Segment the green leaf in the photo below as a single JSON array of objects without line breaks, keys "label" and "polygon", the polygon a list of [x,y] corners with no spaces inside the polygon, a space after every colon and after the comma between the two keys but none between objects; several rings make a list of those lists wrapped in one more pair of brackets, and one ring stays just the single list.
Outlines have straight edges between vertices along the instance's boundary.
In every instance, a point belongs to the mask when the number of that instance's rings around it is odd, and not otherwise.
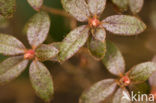
[{"label": "green leaf", "polygon": [[16,55],[24,53],[24,49],[25,49],[24,45],[17,39],[14,37],[10,35],[4,34],[1,33],[0,36],[0,53],[4,54],[5,55]]},{"label": "green leaf", "polygon": [[104,58],[102,60],[103,64],[105,65],[109,72],[113,73],[112,74],[120,76],[121,73],[122,75],[125,71],[125,62],[123,57],[120,51],[112,42],[108,41],[106,42],[107,46],[107,51]]},{"label": "green leaf", "polygon": [[88,8],[88,6],[85,0],[61,0],[62,2],[62,4],[65,10],[68,12],[79,21],[81,22],[86,21],[87,21],[90,15]]},{"label": "green leaf", "polygon": [[52,78],[49,71],[48,70],[43,64],[38,61],[33,61],[31,65],[30,66],[29,73],[32,85],[32,86],[35,90],[36,94],[41,98],[47,102],[49,102],[50,101],[52,96],[53,96],[54,92],[53,84],[52,79]]},{"label": "green leaf", "polygon": [[98,15],[102,13],[104,11],[106,3],[106,0],[88,0],[88,3],[89,9],[93,16],[94,15]]},{"label": "green leaf", "polygon": [[94,34],[92,34],[96,40],[98,40],[104,43],[105,41],[106,36],[106,32],[104,28],[98,28],[96,29]]},{"label": "green leaf", "polygon": [[135,83],[138,83],[146,81],[151,75],[155,70],[156,72],[156,64],[152,62],[144,62],[146,63],[142,63],[135,66],[131,69],[128,73],[129,76],[131,81]]},{"label": "green leaf", "polygon": [[37,48],[35,52],[36,52],[36,55],[40,62],[41,61],[49,60],[55,57],[58,53],[59,52],[58,49],[57,50],[54,46],[50,45],[47,45],[43,44]]},{"label": "green leaf", "polygon": [[89,29],[86,25],[82,25],[84,26],[81,26],[75,29],[68,34],[64,39],[60,46],[60,50],[59,57],[60,62],[62,62],[68,59],[74,55],[86,42],[88,38],[89,33]]},{"label": "green leaf", "polygon": [[[119,88],[116,92],[114,96],[113,101],[112,103],[131,103],[130,96],[127,90],[125,89]],[[129,97],[129,99],[127,98],[122,98],[125,97]]]},{"label": "green leaf", "polygon": [[1,4],[0,9],[0,14],[5,17],[7,18],[11,18],[13,15],[15,11],[16,1],[17,0],[0,0],[0,6]]},{"label": "green leaf", "polygon": [[142,32],[146,29],[146,25],[139,19],[133,16],[123,15],[114,15],[109,17],[108,17],[102,21],[103,23],[102,22],[103,27],[104,27],[109,31],[115,34],[123,35],[128,36],[132,35],[136,35]]},{"label": "green leaf", "polygon": [[48,34],[50,27],[50,19],[47,13],[45,12],[40,12],[36,14],[29,20],[29,21],[26,25],[27,29],[26,31],[28,40],[30,45],[34,47],[36,47],[43,43],[45,40]]},{"label": "green leaf", "polygon": [[81,95],[79,103],[101,103],[103,101],[114,92],[117,85],[114,79],[107,79],[100,81],[96,83],[92,86],[86,91]]},{"label": "green leaf", "polygon": [[4,84],[9,82],[19,76],[25,69],[28,63],[28,60],[24,60],[23,57],[24,56],[17,56],[15,57],[11,57],[5,60],[1,63],[0,64],[0,84]]},{"label": "green leaf", "polygon": [[98,40],[94,39],[96,38],[90,37],[88,41],[88,48],[93,57],[94,57],[99,60],[100,59],[101,59],[105,56],[106,50],[106,42],[102,42]]},{"label": "green leaf", "polygon": [[[55,42],[48,45],[54,46],[59,52],[60,50],[60,48],[61,42]],[[59,62],[59,59],[57,54],[55,57],[50,60],[53,61]]]},{"label": "green leaf", "polygon": [[27,0],[28,2],[31,6],[32,7],[37,11],[39,11],[39,10],[41,7],[43,3],[43,0]]},{"label": "green leaf", "polygon": [[144,0],[129,0],[129,2],[130,10],[133,11],[131,12],[135,14],[141,11],[142,8],[144,3]]},{"label": "green leaf", "polygon": [[127,10],[128,8],[128,6],[129,0],[112,0],[113,3],[123,11]]},{"label": "green leaf", "polygon": [[154,72],[153,72],[151,76],[149,78],[149,83],[152,87],[156,87],[156,71]]}]

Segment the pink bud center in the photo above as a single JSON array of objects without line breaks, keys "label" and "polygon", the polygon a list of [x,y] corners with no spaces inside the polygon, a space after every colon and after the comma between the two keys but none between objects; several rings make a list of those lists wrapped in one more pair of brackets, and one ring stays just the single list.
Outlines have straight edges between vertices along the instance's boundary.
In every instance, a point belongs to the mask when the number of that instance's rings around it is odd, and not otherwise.
[{"label": "pink bud center", "polygon": [[90,27],[96,27],[100,25],[100,21],[95,17],[91,18],[90,18],[88,22]]},{"label": "pink bud center", "polygon": [[24,55],[24,59],[29,59],[30,60],[34,58],[35,56],[35,51],[31,49],[30,50],[26,50]]},{"label": "pink bud center", "polygon": [[121,84],[125,86],[128,86],[131,82],[129,77],[127,76],[123,76],[120,80]]}]

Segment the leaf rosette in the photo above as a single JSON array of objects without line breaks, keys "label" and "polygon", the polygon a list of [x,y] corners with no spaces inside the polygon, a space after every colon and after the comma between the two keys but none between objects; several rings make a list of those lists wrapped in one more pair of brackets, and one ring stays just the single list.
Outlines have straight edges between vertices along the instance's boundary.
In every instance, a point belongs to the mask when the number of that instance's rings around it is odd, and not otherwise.
[{"label": "leaf rosette", "polygon": [[36,14],[28,21],[26,30],[28,41],[32,48],[30,49],[26,49],[24,45],[17,39],[14,37],[10,35],[0,33],[0,54],[1,54],[9,56],[12,56],[0,63],[0,84],[4,84],[9,82],[19,76],[26,68],[29,60],[32,60],[32,62],[29,69],[29,74],[32,85],[32,86],[39,97],[48,102],[50,101],[52,96],[54,92],[52,77],[51,77],[50,73],[46,67],[41,62],[55,58],[59,51],[54,45],[50,44],[42,44],[45,40],[49,31],[50,27],[50,19],[47,13],[42,11]]}]

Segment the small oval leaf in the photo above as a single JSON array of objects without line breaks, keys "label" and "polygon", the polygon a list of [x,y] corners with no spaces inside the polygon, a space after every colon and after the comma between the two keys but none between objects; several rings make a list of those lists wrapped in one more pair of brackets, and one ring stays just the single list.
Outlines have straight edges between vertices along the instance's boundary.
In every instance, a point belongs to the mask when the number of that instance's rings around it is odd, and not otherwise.
[{"label": "small oval leaf", "polygon": [[29,43],[32,47],[36,47],[38,46],[44,42],[46,38],[50,28],[50,19],[47,13],[42,11],[43,12],[40,12],[34,15],[29,21],[26,25],[27,25],[26,28],[27,26],[26,30],[27,36]]},{"label": "small oval leaf", "polygon": [[114,15],[109,17],[108,17],[102,21],[103,23],[102,22],[103,27],[104,27],[109,31],[115,34],[123,35],[128,36],[132,35],[136,35],[142,32],[146,29],[146,25],[139,19],[135,17],[126,15]]},{"label": "small oval leaf", "polygon": [[[55,42],[48,45],[54,46],[59,52],[60,50],[60,48],[61,42]],[[58,55],[58,54],[53,58],[52,57],[51,61],[59,62]]]},{"label": "small oval leaf", "polygon": [[0,15],[1,15],[7,18],[11,18],[13,15],[15,11],[16,4],[16,0],[0,0]]},{"label": "small oval leaf", "polygon": [[31,7],[33,7],[36,11],[40,11],[39,10],[41,7],[43,3],[43,0],[27,0]]},{"label": "small oval leaf", "polygon": [[88,8],[88,6],[85,0],[62,0],[62,4],[65,10],[68,12],[79,21],[81,22],[89,20],[88,19],[88,18],[90,15]]},{"label": "small oval leaf", "polygon": [[59,52],[58,49],[57,50],[54,46],[50,45],[47,45],[43,44],[37,48],[35,52],[36,52],[36,55],[39,61],[42,61],[49,60],[55,57],[58,53]]},{"label": "small oval leaf", "polygon": [[52,78],[49,71],[48,70],[43,64],[37,61],[33,61],[31,65],[30,66],[29,72],[30,78],[32,85],[32,86],[35,90],[36,94],[41,98],[47,102],[49,102],[50,101],[53,94],[54,94],[54,90],[53,85]]},{"label": "small oval leaf", "polygon": [[133,83],[138,83],[146,81],[151,75],[155,70],[156,72],[156,64],[152,62],[144,62],[146,63],[142,63],[135,66],[128,72],[128,74],[130,78]]},{"label": "small oval leaf", "polygon": [[119,88],[116,92],[114,96],[113,101],[112,103],[131,103],[130,95],[128,91],[124,88],[123,90],[123,88]]},{"label": "small oval leaf", "polygon": [[68,59],[74,55],[86,42],[88,38],[89,32],[89,28],[87,26],[83,25],[84,26],[81,26],[75,29],[68,34],[64,39],[60,46],[60,50],[59,57],[60,62],[62,62]]},{"label": "small oval leaf", "polygon": [[107,51],[104,58],[102,60],[103,64],[105,65],[109,72],[115,75],[119,76],[125,72],[125,62],[123,57],[120,51],[112,42],[108,41],[106,42],[107,46]]},{"label": "small oval leaf", "polygon": [[106,3],[106,0],[88,0],[88,3],[89,9],[93,16],[94,15],[99,15],[104,11]]},{"label": "small oval leaf", "polygon": [[10,35],[4,34],[1,33],[0,36],[0,53],[4,54],[5,55],[16,55],[24,53],[25,47],[19,40],[14,37]]},{"label": "small oval leaf", "polygon": [[128,9],[129,0],[112,0],[113,3],[119,8],[120,8],[120,10],[124,11]]},{"label": "small oval leaf", "polygon": [[99,60],[100,59],[101,59],[105,56],[106,50],[106,42],[101,42],[101,41],[94,39],[96,38],[90,37],[88,41],[88,48],[92,56]]},{"label": "small oval leaf", "polygon": [[106,79],[101,81],[100,81],[96,83],[81,95],[79,102],[80,103],[101,103],[103,101],[114,92],[117,85],[114,79]]},{"label": "small oval leaf", "polygon": [[11,57],[5,60],[1,63],[0,64],[0,84],[4,84],[9,82],[19,76],[25,69],[28,63],[28,60],[24,60],[23,57],[24,56],[17,56],[15,57]]},{"label": "small oval leaf", "polygon": [[95,32],[95,34],[93,34],[93,35],[95,39],[100,41],[104,43],[105,41],[106,36],[106,32],[104,28],[97,28]]},{"label": "small oval leaf", "polygon": [[144,2],[144,0],[129,0],[129,2],[130,10],[133,11],[131,12],[135,14],[140,12],[143,6]]}]

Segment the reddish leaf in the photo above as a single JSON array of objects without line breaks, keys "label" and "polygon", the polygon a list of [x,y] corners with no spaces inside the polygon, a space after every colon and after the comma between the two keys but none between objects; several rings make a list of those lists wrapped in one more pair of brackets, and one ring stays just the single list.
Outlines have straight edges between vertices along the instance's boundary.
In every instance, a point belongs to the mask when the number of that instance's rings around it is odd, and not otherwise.
[{"label": "reddish leaf", "polygon": [[138,34],[142,32],[146,29],[146,25],[139,19],[133,16],[123,15],[114,15],[109,17],[108,17],[102,21],[103,23],[102,22],[103,27],[104,27],[109,31],[115,34],[130,36],[130,35],[134,35]]},{"label": "reddish leaf", "polygon": [[29,21],[26,25],[27,25],[26,31],[29,43],[31,46],[36,47],[43,43],[45,40],[48,34],[50,27],[50,19],[47,13],[43,12],[38,12],[40,13],[35,14]]},{"label": "reddish leaf", "polygon": [[68,34],[64,39],[60,46],[60,50],[59,57],[60,62],[62,62],[68,59],[74,55],[86,42],[88,38],[89,28],[87,26],[83,25],[84,26],[81,26],[75,29]]},{"label": "reddish leaf", "polygon": [[37,58],[41,61],[49,60],[56,56],[58,53],[59,52],[58,49],[57,50],[54,46],[50,45],[47,45],[43,44],[36,49],[36,54]]},{"label": "reddish leaf", "polygon": [[112,0],[113,3],[123,11],[127,10],[128,8],[128,6],[129,0]]},{"label": "reddish leaf", "polygon": [[144,0],[129,0],[129,3],[131,11],[135,14],[141,11],[142,8],[144,3]]},{"label": "reddish leaf", "polygon": [[17,39],[14,37],[10,35],[2,34],[0,34],[0,53],[4,54],[5,55],[16,55],[24,53],[24,49],[25,49],[24,45]]},{"label": "reddish leaf", "polygon": [[92,35],[96,38],[95,39],[100,41],[104,43],[105,41],[106,36],[106,32],[104,28],[97,28],[95,32],[96,33]]},{"label": "reddish leaf", "polygon": [[29,73],[32,85],[35,90],[36,94],[41,98],[47,102],[48,102],[51,100],[53,93],[54,95],[54,90],[53,85],[52,78],[49,71],[48,70],[43,64],[37,61],[33,61],[31,65],[30,66]]},{"label": "reddish leaf", "polygon": [[88,6],[85,0],[62,0],[62,4],[65,10],[68,12],[79,21],[84,22],[82,21],[87,21],[89,16],[90,16],[89,9],[88,11]]},{"label": "reddish leaf", "polygon": [[81,95],[79,103],[101,103],[103,101],[109,96],[113,93],[117,85],[114,79],[108,79],[100,81],[95,84]]},{"label": "reddish leaf", "polygon": [[11,57],[5,60],[1,63],[0,64],[0,84],[4,84],[9,82],[19,76],[25,69],[28,63],[28,60],[24,60],[22,56],[18,56],[14,57]]},{"label": "reddish leaf", "polygon": [[40,9],[43,3],[43,0],[27,0],[30,5],[37,11]]},{"label": "reddish leaf", "polygon": [[146,63],[142,63],[135,66],[129,71],[129,76],[132,82],[135,83],[143,82],[147,80],[151,75],[155,70],[156,72],[156,64],[151,62],[144,62]]},{"label": "reddish leaf", "polygon": [[104,11],[106,3],[106,0],[87,0],[88,2],[89,9],[93,16],[94,15],[98,15],[102,13]]},{"label": "reddish leaf", "polygon": [[125,89],[119,88],[115,94],[113,100],[113,102],[111,103],[131,103],[130,96],[127,90]]},{"label": "reddish leaf", "polygon": [[108,41],[106,42],[107,46],[107,51],[105,55],[105,56],[102,61],[104,65],[105,65],[109,72],[110,72],[115,75],[119,76],[124,73],[125,69],[125,62],[123,57],[119,49],[111,42]]}]

